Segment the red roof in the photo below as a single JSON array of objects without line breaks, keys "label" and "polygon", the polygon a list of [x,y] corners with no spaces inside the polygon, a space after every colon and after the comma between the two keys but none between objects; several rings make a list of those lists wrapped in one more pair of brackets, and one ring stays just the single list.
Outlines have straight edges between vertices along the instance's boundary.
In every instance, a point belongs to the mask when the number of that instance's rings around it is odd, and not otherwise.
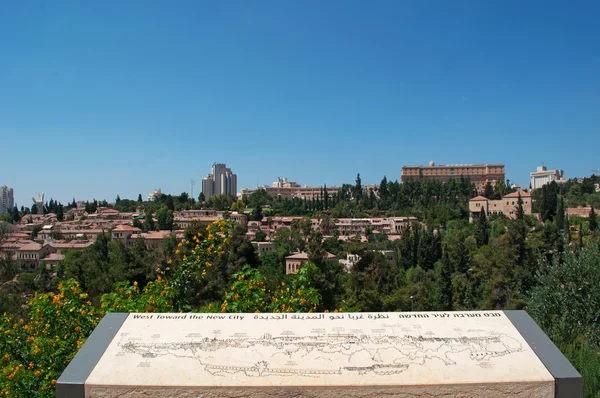
[{"label": "red roof", "polygon": [[489,200],[487,198],[480,195],[480,196],[475,197],[469,200],[472,201],[485,201]]},{"label": "red roof", "polygon": [[503,198],[516,198],[520,195],[522,198],[525,197],[531,197],[531,194],[523,190],[518,190],[520,191],[514,192],[504,196]]}]

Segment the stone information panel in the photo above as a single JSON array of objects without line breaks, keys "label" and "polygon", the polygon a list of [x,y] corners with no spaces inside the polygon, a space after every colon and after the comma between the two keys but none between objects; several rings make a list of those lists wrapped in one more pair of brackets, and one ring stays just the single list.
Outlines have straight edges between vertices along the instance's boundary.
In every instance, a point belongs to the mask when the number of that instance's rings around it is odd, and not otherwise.
[{"label": "stone information panel", "polygon": [[469,312],[463,313],[355,313],[289,314],[130,314],[87,381],[88,390],[104,385],[181,386],[297,386],[426,385],[475,383],[524,382],[543,382],[551,386],[553,378],[502,312]]},{"label": "stone information panel", "polygon": [[478,312],[377,313],[239,314],[128,314],[84,381],[85,396],[95,397],[138,396],[230,397],[239,396],[329,396],[334,393],[361,397],[382,395],[402,397],[425,396],[463,397],[470,396],[503,397],[555,397],[555,378],[503,311],[482,311]]}]

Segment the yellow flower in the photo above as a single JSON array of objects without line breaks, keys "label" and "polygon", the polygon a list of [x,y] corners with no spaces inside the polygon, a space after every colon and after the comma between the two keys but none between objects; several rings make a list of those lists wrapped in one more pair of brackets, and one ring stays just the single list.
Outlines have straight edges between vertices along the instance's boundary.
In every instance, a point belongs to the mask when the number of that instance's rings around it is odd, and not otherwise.
[{"label": "yellow flower", "polygon": [[180,247],[182,247],[183,243],[182,245],[182,242],[179,242],[177,246]]},{"label": "yellow flower", "polygon": [[79,332],[83,329],[79,326],[77,326],[76,328],[75,326],[75,331],[78,332]]},{"label": "yellow flower", "polygon": [[40,375],[41,373],[39,370],[34,373],[34,374],[36,377]]},{"label": "yellow flower", "polygon": [[178,248],[175,253],[175,254],[179,254],[180,252],[180,251]]}]

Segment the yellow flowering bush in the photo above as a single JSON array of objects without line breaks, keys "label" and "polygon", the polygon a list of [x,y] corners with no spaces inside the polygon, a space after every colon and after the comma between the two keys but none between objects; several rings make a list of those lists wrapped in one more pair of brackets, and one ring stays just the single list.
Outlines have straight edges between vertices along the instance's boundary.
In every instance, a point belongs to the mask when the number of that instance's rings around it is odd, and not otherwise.
[{"label": "yellow flowering bush", "polygon": [[77,282],[72,279],[59,284],[57,293],[38,294],[29,302],[30,312],[30,321],[15,320],[4,314],[0,319],[0,390],[4,396],[17,397],[54,397],[54,386],[59,376],[78,351],[101,317]]},{"label": "yellow flowering bush", "polygon": [[[148,283],[143,289],[139,288],[136,282],[132,283],[128,281],[118,283],[115,291],[101,296],[101,308],[106,312],[167,312],[188,311],[195,310],[190,304],[190,299],[194,297],[197,287],[214,268],[215,259],[224,253],[223,245],[230,239],[229,230],[233,227],[233,223],[223,220],[218,220],[206,227],[204,231],[195,234],[185,241],[178,243],[175,254],[179,264],[171,273],[158,269],[158,276],[155,280]],[[172,264],[172,258],[167,263]]]},{"label": "yellow flowering bush", "polygon": [[104,312],[173,312],[174,290],[170,284],[160,274],[155,281],[151,281],[141,290],[136,281],[132,284],[128,281],[118,283],[114,292],[103,295],[101,299],[101,307]]},{"label": "yellow flowering bush", "polygon": [[230,232],[234,227],[234,223],[226,220],[218,220],[207,226],[205,230],[194,235],[184,243],[180,243],[177,254],[181,257],[181,264],[175,269],[170,278],[169,283],[173,290],[174,298],[174,306],[176,310],[180,310],[189,311],[193,309],[190,303],[192,298],[194,298],[198,291],[198,286],[202,285],[207,277],[212,274],[214,275],[219,272],[214,265],[216,261],[224,252],[223,246],[228,242],[231,237]]},{"label": "yellow flowering bush", "polygon": [[287,284],[283,281],[274,292],[267,289],[264,276],[257,270],[247,265],[235,275],[235,279],[229,291],[225,293],[220,309],[221,312],[311,312],[316,310],[321,298],[319,292],[311,286],[310,275],[314,270],[314,264],[307,264],[300,268],[299,272],[291,277]]}]

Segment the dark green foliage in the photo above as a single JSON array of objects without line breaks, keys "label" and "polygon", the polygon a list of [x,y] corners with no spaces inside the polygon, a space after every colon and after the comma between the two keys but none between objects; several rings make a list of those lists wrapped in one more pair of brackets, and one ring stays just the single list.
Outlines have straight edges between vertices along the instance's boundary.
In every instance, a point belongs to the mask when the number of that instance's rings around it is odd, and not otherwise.
[{"label": "dark green foliage", "polygon": [[488,182],[485,186],[483,196],[489,199],[495,199],[495,195],[493,186]]},{"label": "dark green foliage", "polygon": [[573,251],[566,251],[561,258],[554,256],[551,261],[543,260],[536,275],[537,285],[533,287],[529,301],[528,310],[538,323],[554,341],[561,343],[568,343],[574,341],[577,337],[582,336],[598,349],[600,345],[600,330],[597,323],[600,318],[600,248],[598,242]]},{"label": "dark green foliage", "polygon": [[169,231],[173,230],[173,211],[167,207],[163,206],[156,212],[157,224],[157,228],[160,230],[169,230]]},{"label": "dark green foliage", "polygon": [[452,277],[451,266],[447,251],[444,251],[438,269],[436,277],[437,297],[437,310],[447,311],[452,310],[453,304],[453,296]]},{"label": "dark green foliage", "polygon": [[64,207],[62,204],[58,204],[56,208],[56,211],[57,221],[63,221],[64,217]]},{"label": "dark green foliage", "polygon": [[485,208],[482,208],[479,216],[477,220],[476,227],[475,236],[478,246],[488,245],[489,238],[487,220]]},{"label": "dark green foliage", "polygon": [[255,206],[251,214],[251,219],[254,221],[260,221],[262,220],[264,215],[263,214],[262,207],[259,205],[255,205]]},{"label": "dark green foliage", "polygon": [[597,223],[597,219],[595,211],[593,207],[592,207],[589,215],[588,224],[588,229],[593,232],[597,230],[598,226]]},{"label": "dark green foliage", "polygon": [[40,225],[34,225],[31,232],[31,237],[32,239],[36,239],[38,234],[42,229],[42,226]]},{"label": "dark green foliage", "polygon": [[156,226],[153,217],[152,211],[150,207],[148,207],[145,212],[144,219],[144,230],[145,232],[154,231],[156,230]]},{"label": "dark green foliage", "polygon": [[561,194],[558,200],[558,201],[555,219],[556,225],[559,230],[563,230],[565,227],[565,215],[564,198]]}]

